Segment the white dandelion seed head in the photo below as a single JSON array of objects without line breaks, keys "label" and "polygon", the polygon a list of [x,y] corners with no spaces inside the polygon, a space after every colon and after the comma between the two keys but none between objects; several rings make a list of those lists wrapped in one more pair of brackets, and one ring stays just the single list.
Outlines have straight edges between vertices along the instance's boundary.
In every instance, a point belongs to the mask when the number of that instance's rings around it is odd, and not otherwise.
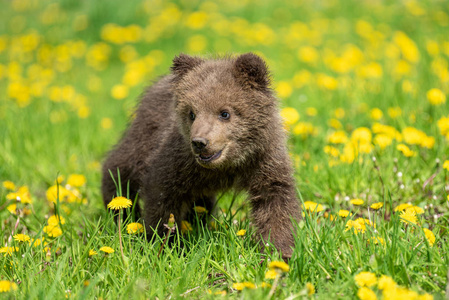
[{"label": "white dandelion seed head", "polygon": [[399,171],[397,174],[398,177],[402,177],[403,175],[403,173]]}]

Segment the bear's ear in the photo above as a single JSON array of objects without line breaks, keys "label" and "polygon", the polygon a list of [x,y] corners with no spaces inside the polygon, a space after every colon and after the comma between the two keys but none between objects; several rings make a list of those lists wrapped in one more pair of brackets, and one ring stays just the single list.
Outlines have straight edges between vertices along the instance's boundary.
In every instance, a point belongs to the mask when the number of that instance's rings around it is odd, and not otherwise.
[{"label": "bear's ear", "polygon": [[262,90],[266,90],[270,83],[269,72],[266,63],[258,56],[252,53],[247,53],[242,55],[237,58],[234,64],[233,73],[234,77],[244,86],[248,86],[253,89]]},{"label": "bear's ear", "polygon": [[175,57],[173,61],[173,64],[171,68],[172,73],[180,77],[184,76],[184,75],[197,66],[203,63],[202,59],[197,57],[193,57],[182,53],[180,55]]}]

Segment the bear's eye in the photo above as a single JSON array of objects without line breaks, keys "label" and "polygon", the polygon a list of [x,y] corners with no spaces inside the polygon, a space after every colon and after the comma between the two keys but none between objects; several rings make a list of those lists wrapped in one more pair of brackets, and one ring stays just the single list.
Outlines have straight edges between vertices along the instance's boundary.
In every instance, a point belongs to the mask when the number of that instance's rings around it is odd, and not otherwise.
[{"label": "bear's eye", "polygon": [[228,120],[230,117],[230,113],[226,111],[222,111],[220,114],[220,118],[224,120]]},{"label": "bear's eye", "polygon": [[189,116],[190,120],[194,121],[196,116],[195,115],[192,111],[189,113]]}]

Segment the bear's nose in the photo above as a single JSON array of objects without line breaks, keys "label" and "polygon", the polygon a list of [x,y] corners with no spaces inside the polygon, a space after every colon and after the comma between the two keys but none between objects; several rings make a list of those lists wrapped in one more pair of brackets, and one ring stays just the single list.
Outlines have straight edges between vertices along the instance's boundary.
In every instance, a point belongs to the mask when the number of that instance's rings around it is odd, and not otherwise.
[{"label": "bear's nose", "polygon": [[207,146],[208,142],[206,139],[202,138],[193,138],[192,141],[192,145],[195,151],[197,152],[201,152]]}]

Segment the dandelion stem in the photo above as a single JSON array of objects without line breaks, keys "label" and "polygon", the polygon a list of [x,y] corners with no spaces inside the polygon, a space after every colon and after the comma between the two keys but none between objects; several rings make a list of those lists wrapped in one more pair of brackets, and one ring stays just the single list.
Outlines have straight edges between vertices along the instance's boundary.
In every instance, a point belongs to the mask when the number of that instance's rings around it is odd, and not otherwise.
[{"label": "dandelion stem", "polygon": [[122,242],[121,231],[121,222],[122,214],[122,210],[119,211],[118,225],[119,237],[120,249],[123,262],[125,265],[125,258],[123,250]]},{"label": "dandelion stem", "polygon": [[163,242],[163,244],[162,244],[157,256],[159,259],[160,253],[161,255],[162,250],[164,247],[169,236],[171,232],[171,230],[168,230],[168,233],[167,233]]},{"label": "dandelion stem", "polygon": [[278,273],[275,278],[272,286],[269,293],[268,298],[269,299],[271,299],[274,294],[275,291],[279,282],[280,276]]}]

